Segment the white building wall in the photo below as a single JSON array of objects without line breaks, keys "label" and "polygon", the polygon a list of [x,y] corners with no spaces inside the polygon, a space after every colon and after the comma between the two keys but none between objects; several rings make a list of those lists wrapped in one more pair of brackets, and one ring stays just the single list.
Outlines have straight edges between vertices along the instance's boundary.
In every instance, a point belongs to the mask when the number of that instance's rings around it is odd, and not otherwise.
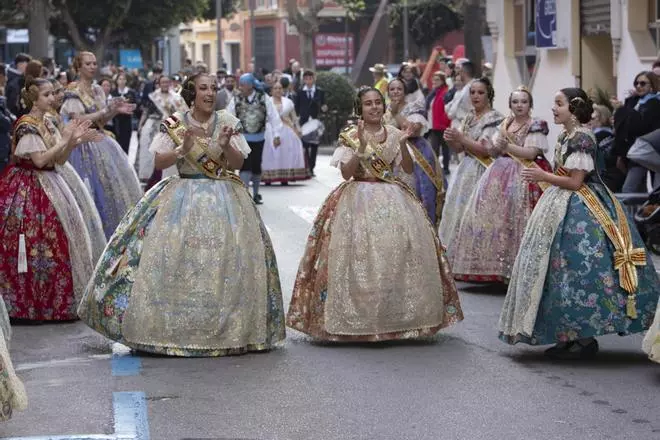
[{"label": "white building wall", "polygon": [[622,21],[621,32],[621,47],[618,62],[616,67],[617,85],[617,95],[621,100],[628,96],[628,91],[633,88],[634,77],[640,72],[644,70],[650,70],[653,62],[650,60],[643,61],[640,57],[634,44],[627,26],[628,20],[628,8],[625,1],[621,3],[620,17]]}]

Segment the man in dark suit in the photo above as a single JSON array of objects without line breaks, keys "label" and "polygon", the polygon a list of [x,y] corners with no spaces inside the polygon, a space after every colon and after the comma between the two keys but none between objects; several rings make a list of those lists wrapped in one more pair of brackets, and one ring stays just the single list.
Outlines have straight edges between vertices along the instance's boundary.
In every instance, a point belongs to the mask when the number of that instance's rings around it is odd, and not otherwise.
[{"label": "man in dark suit", "polygon": [[[299,117],[301,127],[311,119],[319,119],[321,113],[327,111],[327,107],[325,103],[325,92],[316,86],[315,81],[315,72],[306,69],[303,74],[303,80],[304,86],[297,92],[294,102],[296,111]],[[303,136],[302,140],[305,151],[307,166],[312,176],[314,176],[314,171],[320,139],[318,132]]]}]

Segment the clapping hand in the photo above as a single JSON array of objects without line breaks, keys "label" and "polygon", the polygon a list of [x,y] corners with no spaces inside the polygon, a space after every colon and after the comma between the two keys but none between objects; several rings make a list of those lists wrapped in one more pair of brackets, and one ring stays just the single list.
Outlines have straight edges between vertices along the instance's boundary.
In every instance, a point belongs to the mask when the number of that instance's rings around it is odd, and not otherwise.
[{"label": "clapping hand", "polygon": [[100,141],[103,137],[102,134],[92,127],[92,122],[89,120],[85,120],[83,121],[79,121],[74,127],[72,134],[72,138],[76,146],[84,143]]},{"label": "clapping hand", "polygon": [[449,128],[445,130],[444,134],[444,138],[447,142],[455,144],[460,144],[462,140],[462,133],[454,128]]},{"label": "clapping hand", "polygon": [[416,124],[407,124],[404,129],[403,134],[400,138],[400,142],[404,143],[408,141],[411,137],[415,137],[416,131]]},{"label": "clapping hand", "polygon": [[366,142],[364,126],[364,120],[359,120],[357,126],[357,133],[359,142],[359,146],[362,153],[366,147],[367,142]]},{"label": "clapping hand", "polygon": [[526,168],[521,171],[522,176],[524,181],[530,183],[541,181],[543,181],[546,174],[546,172],[540,168],[536,167],[529,167],[531,168]]},{"label": "clapping hand", "polygon": [[233,128],[228,126],[224,126],[221,131],[221,133],[218,140],[220,145],[223,149],[228,147],[230,142],[230,138],[234,135],[234,132]]}]

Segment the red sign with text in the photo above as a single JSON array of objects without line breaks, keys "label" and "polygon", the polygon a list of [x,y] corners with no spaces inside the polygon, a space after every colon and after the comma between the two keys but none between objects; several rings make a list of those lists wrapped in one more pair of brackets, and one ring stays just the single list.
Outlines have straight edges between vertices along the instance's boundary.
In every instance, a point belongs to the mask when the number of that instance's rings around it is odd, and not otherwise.
[{"label": "red sign with text", "polygon": [[343,67],[346,63],[346,48],[348,42],[348,59],[349,65],[353,65],[353,36],[339,33],[320,33],[315,35],[314,46],[315,63],[317,68],[330,67]]}]

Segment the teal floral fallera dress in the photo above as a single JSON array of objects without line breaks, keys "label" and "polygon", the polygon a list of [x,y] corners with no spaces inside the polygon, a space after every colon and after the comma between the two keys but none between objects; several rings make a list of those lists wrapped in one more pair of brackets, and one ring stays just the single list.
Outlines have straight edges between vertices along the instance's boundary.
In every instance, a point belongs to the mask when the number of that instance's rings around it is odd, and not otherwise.
[{"label": "teal floral fallera dress", "polygon": [[[635,293],[637,316],[634,320],[628,316],[626,308],[628,293],[620,285],[619,273],[613,265],[614,246],[587,206],[576,192],[553,186],[545,191],[528,222],[521,246],[515,262],[511,280],[499,322],[499,338],[510,344],[521,342],[533,345],[553,344],[608,334],[626,335],[645,331],[652,323],[660,291],[660,284],[651,259],[647,252],[645,266],[635,266],[638,277],[638,287]],[[599,199],[613,220],[617,220],[614,202],[596,173],[599,164],[596,155],[596,142],[591,133],[584,129],[579,129],[570,135],[565,132],[559,136],[556,154],[557,166],[569,170],[581,170],[589,172],[584,182]],[[644,248],[644,244],[632,222],[628,219],[634,248]]]}]

